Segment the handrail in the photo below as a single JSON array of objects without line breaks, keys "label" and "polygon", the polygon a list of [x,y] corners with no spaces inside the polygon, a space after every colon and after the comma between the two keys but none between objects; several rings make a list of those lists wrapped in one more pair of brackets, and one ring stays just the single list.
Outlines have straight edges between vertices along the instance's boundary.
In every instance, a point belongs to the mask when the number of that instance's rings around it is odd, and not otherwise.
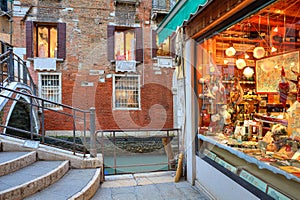
[{"label": "handrail", "polygon": [[[84,144],[86,147],[87,118],[87,114],[91,115],[90,116],[90,127],[91,151],[90,157],[96,157],[97,155],[95,144],[96,139],[95,138],[95,109],[90,107],[90,110],[84,110],[80,109],[67,105],[48,100],[37,96],[37,88],[32,78],[24,60],[23,60],[17,55],[13,53],[13,49],[9,47],[8,51],[7,51],[0,55],[0,91],[5,90],[10,92],[16,94],[29,98],[31,102],[22,101],[11,96],[6,94],[0,93],[1,97],[14,101],[21,102],[30,105],[30,136],[32,140],[35,134],[33,128],[33,109],[39,110],[41,114],[41,130],[42,134],[38,136],[42,137],[42,143],[44,143],[46,138],[49,136],[45,136],[45,110],[58,113],[66,116],[71,117],[73,126],[73,152],[75,155],[76,145],[76,120],[80,119],[83,120],[83,124]],[[18,82],[27,85],[31,89],[32,94],[8,88],[7,86],[13,82]],[[69,112],[65,112],[47,107],[45,107],[45,103],[50,104],[70,110]],[[6,126],[0,124],[0,128],[1,127],[9,129],[14,130],[14,127]],[[28,131],[17,130],[24,133],[28,135]],[[84,116],[80,118],[80,114]],[[86,153],[84,150],[84,158]]]},{"label": "handrail", "polygon": [[[75,119],[83,119],[84,123],[84,131],[83,129],[84,135],[84,144],[82,145],[86,146],[86,130],[87,132],[86,123],[86,115],[91,112],[87,110],[83,110],[59,103],[58,103],[41,98],[21,91],[17,91],[6,87],[0,86],[0,90],[6,90],[16,94],[23,95],[30,99],[30,102],[25,102],[21,100],[8,95],[4,95],[0,93],[0,97],[2,97],[11,100],[24,103],[31,106],[31,114],[33,111],[33,106],[37,109],[43,108],[42,109],[41,113],[42,117],[41,122],[42,130],[42,134],[36,134],[33,130],[27,131],[12,127],[8,126],[5,126],[0,124],[0,128],[1,127],[21,132],[26,134],[30,134],[32,140],[34,136],[38,136],[43,140],[40,142],[44,143],[47,138],[58,141],[58,139],[53,137],[47,136],[45,134],[45,118],[44,111],[47,110],[61,114],[72,118],[73,124],[73,135],[72,150],[75,155],[78,144],[75,141],[76,136],[75,134],[76,128],[76,124]],[[73,111],[74,112],[64,112],[62,111],[49,108],[42,106],[46,103],[45,102],[60,106],[66,109]],[[84,152],[83,153],[85,158],[87,148],[84,148]],[[79,115],[75,113],[81,113],[83,114],[83,118],[79,116]],[[30,120],[31,120],[30,124],[32,124],[33,117],[31,115]],[[91,133],[91,138],[95,135]],[[41,104],[37,103],[41,100]],[[66,141],[65,143],[71,143],[67,141]],[[95,119],[90,119],[93,120]],[[62,142],[64,141],[59,141]]]},{"label": "handrail", "polygon": [[[17,82],[21,82],[31,87],[32,90],[34,95],[37,95],[37,88],[34,82],[26,65],[26,62],[22,60],[19,56],[13,53],[13,49],[9,48],[6,52],[0,55],[0,60],[1,70],[0,68],[1,74],[1,85],[4,85],[5,82],[11,83],[17,81]],[[4,71],[4,64],[8,65],[7,66],[7,72]],[[16,67],[17,71],[15,71],[15,63],[15,61],[17,65]],[[4,73],[8,73],[4,75]],[[7,78],[3,77],[7,76]]]},{"label": "handrail", "polygon": [[[59,103],[49,100],[26,93],[21,91],[17,91],[6,87],[0,86],[0,90],[5,90],[19,94],[24,95],[28,97],[38,99],[36,100],[42,101],[59,106],[70,109],[80,112],[90,113],[89,112],[88,110],[84,110],[70,106],[65,104]],[[44,109],[50,110],[53,111],[57,111],[57,110],[50,108],[45,107]],[[0,96],[2,96],[7,97],[5,96],[0,94]]]}]

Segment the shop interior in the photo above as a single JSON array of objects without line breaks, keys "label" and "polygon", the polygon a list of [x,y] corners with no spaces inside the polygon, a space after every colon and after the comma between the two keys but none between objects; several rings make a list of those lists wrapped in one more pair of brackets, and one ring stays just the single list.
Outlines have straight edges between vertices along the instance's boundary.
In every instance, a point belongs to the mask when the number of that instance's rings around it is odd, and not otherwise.
[{"label": "shop interior", "polygon": [[199,134],[207,137],[211,137],[224,145],[233,148],[281,170],[292,175],[293,177],[300,178],[300,71],[300,8],[300,0],[280,0],[263,9],[199,44],[197,48],[197,86],[199,110]]}]

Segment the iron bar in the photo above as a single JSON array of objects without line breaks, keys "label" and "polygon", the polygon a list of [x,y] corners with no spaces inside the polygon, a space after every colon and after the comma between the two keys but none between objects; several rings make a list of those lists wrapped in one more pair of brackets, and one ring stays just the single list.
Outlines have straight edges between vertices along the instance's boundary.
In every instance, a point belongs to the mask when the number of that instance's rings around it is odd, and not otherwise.
[{"label": "iron bar", "polygon": [[73,110],[73,118],[72,116],[73,122],[73,153],[75,156],[75,152],[76,146],[75,148],[76,142],[76,131],[75,133],[76,129],[76,112],[77,111]]},{"label": "iron bar", "polygon": [[33,108],[32,97],[30,97],[30,131],[31,135],[30,136],[32,141],[33,139],[33,125],[34,121],[33,116]]},{"label": "iron bar", "polygon": [[42,143],[46,142],[45,141],[45,123],[44,108],[44,102],[42,99],[42,111],[41,115],[43,116],[41,116],[42,124],[41,122],[42,126]]}]

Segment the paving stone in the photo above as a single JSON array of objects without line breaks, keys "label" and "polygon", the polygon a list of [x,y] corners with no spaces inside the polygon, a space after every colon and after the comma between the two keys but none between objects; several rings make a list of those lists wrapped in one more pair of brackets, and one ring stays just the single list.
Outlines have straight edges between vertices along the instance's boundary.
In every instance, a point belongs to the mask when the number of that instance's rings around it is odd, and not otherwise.
[{"label": "paving stone", "polygon": [[121,200],[197,200],[210,200],[210,198],[208,197],[194,186],[190,185],[188,182],[183,180],[177,183],[174,182],[174,173],[170,172],[164,172],[160,173],[146,173],[130,175],[107,176],[95,195],[92,200],[104,199]]}]

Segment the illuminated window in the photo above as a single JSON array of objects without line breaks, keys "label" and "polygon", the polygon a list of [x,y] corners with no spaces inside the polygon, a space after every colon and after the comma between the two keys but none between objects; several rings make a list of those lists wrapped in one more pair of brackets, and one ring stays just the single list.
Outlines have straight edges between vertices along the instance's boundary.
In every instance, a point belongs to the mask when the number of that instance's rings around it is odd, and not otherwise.
[{"label": "illuminated window", "polygon": [[134,30],[127,30],[123,31],[115,31],[115,49],[114,47],[115,53],[115,59],[118,60],[135,60],[135,34]]},{"label": "illuminated window", "polygon": [[157,47],[158,47],[156,55],[159,56],[171,56],[170,49],[170,39],[169,37],[163,42],[159,45],[158,44],[158,36],[156,39],[157,43]]},{"label": "illuminated window", "polygon": [[37,48],[37,57],[43,57],[56,58],[57,56],[57,27],[55,26],[39,26],[38,24],[37,29],[37,42],[36,40]]},{"label": "illuminated window", "polygon": [[[39,91],[40,97],[56,103],[61,103],[61,75],[58,73],[40,73],[39,76]],[[60,108],[60,106],[56,105],[51,103],[45,102],[45,107],[54,108]]]},{"label": "illuminated window", "polygon": [[113,98],[114,108],[117,109],[140,109],[140,86],[139,81],[140,83],[140,77],[137,75],[114,75],[114,81],[113,79],[114,87],[114,94]]},{"label": "illuminated window", "polygon": [[26,21],[26,58],[33,58],[37,57],[44,58],[49,58],[66,59],[66,23],[47,23],[30,21]]}]

